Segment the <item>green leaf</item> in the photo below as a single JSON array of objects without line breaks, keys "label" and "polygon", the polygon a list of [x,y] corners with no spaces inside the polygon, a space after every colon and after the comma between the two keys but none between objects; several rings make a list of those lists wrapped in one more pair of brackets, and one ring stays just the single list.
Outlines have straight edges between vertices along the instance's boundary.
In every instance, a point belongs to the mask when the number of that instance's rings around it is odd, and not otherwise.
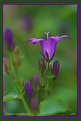
[{"label": "green leaf", "polygon": [[61,112],[66,112],[68,109],[67,104],[66,106],[63,100],[63,103],[61,99],[61,101],[57,100],[47,100],[49,101],[46,100],[40,103],[40,114],[39,115],[43,116],[50,115],[54,115]]},{"label": "green leaf", "polygon": [[54,75],[51,75],[47,78],[50,80],[52,80],[54,77]]},{"label": "green leaf", "polygon": [[18,98],[18,95],[15,93],[11,93],[3,97],[3,102],[5,102]]}]

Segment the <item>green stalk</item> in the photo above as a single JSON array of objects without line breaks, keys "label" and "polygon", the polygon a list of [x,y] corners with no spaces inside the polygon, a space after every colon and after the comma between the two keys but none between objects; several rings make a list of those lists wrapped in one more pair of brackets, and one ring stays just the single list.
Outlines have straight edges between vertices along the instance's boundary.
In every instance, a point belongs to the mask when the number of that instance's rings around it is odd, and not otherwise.
[{"label": "green stalk", "polygon": [[[19,92],[17,92],[17,93],[22,101],[23,104],[25,109],[28,114],[32,115],[30,110],[22,94],[22,92],[20,86],[18,84],[19,79],[18,75],[17,68],[14,67],[15,75],[16,73],[16,79],[18,80],[14,81],[17,83]],[[11,53],[11,62],[13,60],[13,56],[11,52],[10,55]],[[15,87],[14,86],[14,88],[15,88]]]},{"label": "green stalk", "polygon": [[[28,107],[26,102],[22,94],[22,92],[20,86],[18,84],[18,86],[20,93],[20,98],[22,101],[25,109],[27,113],[30,113],[28,114],[32,115],[30,110],[29,107]],[[18,74],[16,69],[15,71],[16,76],[17,80],[18,83],[19,79]]]},{"label": "green stalk", "polygon": [[[9,73],[7,73],[9,78],[10,78],[10,82],[12,86],[15,90],[18,95],[19,95],[19,93],[17,89],[13,83],[12,84],[12,80]],[[13,79],[13,81],[14,81],[14,80]]]},{"label": "green stalk", "polygon": [[29,109],[25,100],[22,94],[20,94],[20,99],[22,100],[25,110],[28,114],[28,115],[32,116],[30,109]]}]

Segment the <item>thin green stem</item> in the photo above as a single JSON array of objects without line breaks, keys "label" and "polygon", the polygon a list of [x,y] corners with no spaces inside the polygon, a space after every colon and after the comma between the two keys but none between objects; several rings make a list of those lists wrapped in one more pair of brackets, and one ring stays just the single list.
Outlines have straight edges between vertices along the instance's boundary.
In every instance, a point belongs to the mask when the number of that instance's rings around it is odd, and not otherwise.
[{"label": "thin green stem", "polygon": [[[19,95],[19,93],[17,89],[13,83],[12,84],[12,80],[9,73],[7,73],[9,78],[10,78],[10,82],[12,86],[15,90],[18,95]],[[13,79],[13,81],[14,81],[14,80]]]},{"label": "thin green stem", "polygon": [[52,81],[51,87],[50,88],[48,94],[50,94],[52,90],[54,85],[54,81],[57,79],[55,77]]},{"label": "thin green stem", "polygon": [[[20,98],[22,101],[25,109],[27,113],[31,114],[31,112],[27,105],[27,104],[22,94],[22,92],[20,86],[18,84],[18,86],[20,93],[20,97],[22,98]],[[18,74],[16,69],[15,71],[16,76],[17,80],[18,83],[19,79]]]},{"label": "thin green stem", "polygon": [[[16,82],[18,86],[19,93],[17,92],[19,95],[19,96],[23,103],[24,107],[26,111],[29,115],[32,115],[30,110],[24,98],[20,87],[18,83],[19,82],[18,71],[17,73],[17,68],[14,67],[14,69],[17,81],[16,79],[15,83]],[[13,57],[12,53],[10,53],[11,57],[11,61],[13,61]],[[14,86],[14,88],[15,88],[15,87]]]},{"label": "thin green stem", "polygon": [[50,67],[50,63],[48,61],[48,70]]},{"label": "thin green stem", "polygon": [[20,94],[20,98],[22,101],[25,109],[28,114],[28,115],[32,115],[30,109],[29,109],[25,100],[22,94]]}]

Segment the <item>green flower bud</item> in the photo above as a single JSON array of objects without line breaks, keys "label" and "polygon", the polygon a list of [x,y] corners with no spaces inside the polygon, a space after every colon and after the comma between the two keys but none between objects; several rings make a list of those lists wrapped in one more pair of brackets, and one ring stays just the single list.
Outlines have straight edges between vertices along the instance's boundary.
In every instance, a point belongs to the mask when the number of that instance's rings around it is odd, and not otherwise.
[{"label": "green flower bud", "polygon": [[20,49],[17,45],[14,50],[16,55],[19,55]]},{"label": "green flower bud", "polygon": [[16,67],[20,66],[21,62],[21,59],[19,57],[15,57],[13,60],[13,65]]}]

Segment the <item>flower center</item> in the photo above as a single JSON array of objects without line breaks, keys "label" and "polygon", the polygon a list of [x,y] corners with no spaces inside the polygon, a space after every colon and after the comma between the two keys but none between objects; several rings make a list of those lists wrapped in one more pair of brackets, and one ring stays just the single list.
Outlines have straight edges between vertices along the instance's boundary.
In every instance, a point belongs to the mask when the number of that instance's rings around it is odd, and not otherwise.
[{"label": "flower center", "polygon": [[45,32],[46,36],[47,34],[47,38],[48,40],[48,36],[49,32]]}]

